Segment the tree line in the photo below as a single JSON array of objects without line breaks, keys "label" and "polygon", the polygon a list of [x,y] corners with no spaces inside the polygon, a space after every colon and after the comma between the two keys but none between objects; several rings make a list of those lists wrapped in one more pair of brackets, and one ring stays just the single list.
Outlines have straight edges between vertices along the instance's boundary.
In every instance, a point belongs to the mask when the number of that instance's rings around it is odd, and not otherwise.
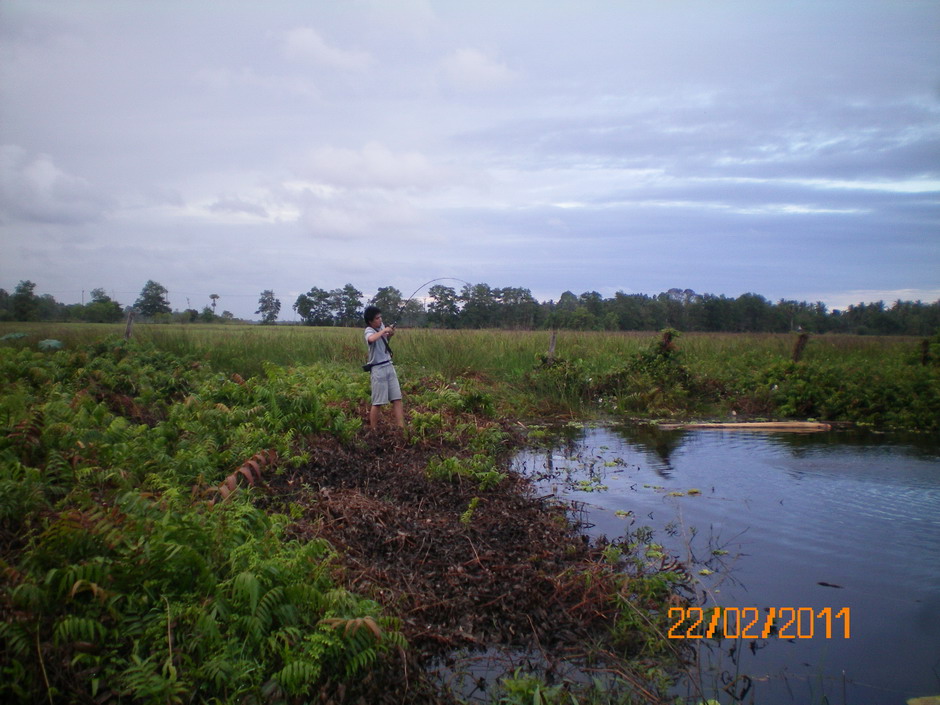
[{"label": "tree line", "polygon": [[[383,287],[367,302],[381,307],[386,321],[418,327],[469,328],[606,330],[612,331],[676,329],[684,331],[721,332],[789,332],[930,335],[940,329],[940,302],[898,301],[888,306],[883,301],[850,305],[846,310],[829,310],[824,303],[787,300],[772,302],[759,294],[747,293],[734,298],[721,295],[699,294],[689,289],[672,289],[654,296],[619,292],[607,299],[594,290],[577,295],[567,290],[556,301],[538,302],[529,289],[513,287],[494,288],[485,283],[465,284],[460,290],[440,284],[430,287],[424,300],[404,300],[400,291],[392,286]],[[319,326],[353,326],[361,324],[363,293],[351,284],[329,291],[316,287],[298,297],[292,307],[304,324]]]},{"label": "tree line", "polygon": [[28,280],[19,282],[12,294],[0,287],[0,321],[50,321],[111,323],[120,321],[132,310],[149,320],[160,322],[222,322],[235,320],[234,314],[226,310],[217,315],[216,308],[219,295],[211,294],[209,303],[200,311],[196,309],[173,310],[167,298],[168,290],[157,282],[151,280],[146,283],[137,299],[132,306],[124,306],[109,296],[103,288],[91,289],[89,303],[66,304],[57,301],[50,294],[35,294],[36,283]]},{"label": "tree line", "polygon": [[[830,311],[824,303],[789,300],[771,301],[753,292],[734,297],[697,293],[689,289],[671,289],[656,295],[618,293],[606,299],[597,292],[563,292],[557,300],[537,301],[529,289],[514,287],[494,288],[485,283],[467,284],[460,289],[438,284],[429,288],[426,297],[406,300],[396,287],[382,286],[370,300],[352,284],[328,290],[315,286],[298,297],[291,306],[302,324],[314,326],[361,326],[364,304],[375,304],[383,310],[386,320],[414,327],[467,328],[607,330],[614,331],[675,329],[685,331],[720,332],[791,332],[928,335],[940,330],[940,302],[912,301],[862,303]],[[227,322],[236,318],[228,311],[216,314],[217,294],[201,309],[172,310],[167,298],[168,290],[153,280],[146,282],[133,306],[121,306],[100,288],[91,290],[91,301],[81,304],[61,304],[48,294],[36,295],[33,281],[21,281],[12,294],[0,288],[0,321],[66,321],[117,322],[132,308],[145,319],[158,322]],[[263,324],[277,323],[282,303],[270,288],[261,292],[256,312]]]}]

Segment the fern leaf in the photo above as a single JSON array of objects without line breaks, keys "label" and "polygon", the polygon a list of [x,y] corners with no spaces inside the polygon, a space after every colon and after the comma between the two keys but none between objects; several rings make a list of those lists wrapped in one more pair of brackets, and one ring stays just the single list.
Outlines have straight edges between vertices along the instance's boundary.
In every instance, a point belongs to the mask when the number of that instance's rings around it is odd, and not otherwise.
[{"label": "fern leaf", "polygon": [[53,631],[53,637],[56,644],[62,644],[78,642],[87,642],[94,643],[102,639],[105,633],[105,627],[97,620],[70,615],[63,618],[55,627]]},{"label": "fern leaf", "polygon": [[276,673],[273,677],[289,695],[300,695],[307,691],[316,682],[320,675],[320,665],[311,661],[297,661],[289,663]]},{"label": "fern leaf", "polygon": [[350,660],[346,670],[348,676],[351,676],[364,669],[371,666],[378,659],[378,654],[374,648],[369,648],[362,651]]},{"label": "fern leaf", "polygon": [[33,649],[33,641],[29,630],[26,624],[22,622],[5,622],[0,624],[0,640],[5,642],[8,653],[21,657],[31,653]]},{"label": "fern leaf", "polygon": [[261,589],[261,585],[257,577],[252,573],[248,571],[244,571],[235,578],[233,589],[234,588],[234,595],[240,599],[247,600],[251,613],[255,613],[260,597]]}]

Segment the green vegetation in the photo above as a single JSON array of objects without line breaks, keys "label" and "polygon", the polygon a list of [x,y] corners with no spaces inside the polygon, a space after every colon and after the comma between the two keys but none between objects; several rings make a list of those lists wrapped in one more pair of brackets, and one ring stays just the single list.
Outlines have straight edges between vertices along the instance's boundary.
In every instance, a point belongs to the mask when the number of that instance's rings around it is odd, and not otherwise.
[{"label": "green vegetation", "polygon": [[110,340],[90,347],[50,353],[0,347],[0,376],[5,390],[0,406],[4,434],[0,446],[0,553],[2,557],[0,691],[5,701],[64,702],[117,698],[133,702],[279,701],[353,678],[385,653],[405,645],[393,619],[381,615],[377,604],[348,592],[332,580],[333,549],[322,541],[299,542],[288,537],[289,517],[266,513],[252,504],[249,492],[220,492],[218,488],[234,467],[261,468],[260,458],[277,459],[277,472],[306,461],[304,435],[321,432],[347,439],[361,424],[332,403],[361,391],[351,379],[338,379],[317,367],[291,371],[271,365],[260,379],[225,378],[198,363],[147,347]]},{"label": "green vegetation", "polygon": [[[485,416],[513,417],[606,415],[624,420],[692,419],[803,419],[860,424],[877,428],[934,432],[940,427],[940,334],[929,338],[823,335],[810,337],[794,362],[797,334],[671,334],[669,343],[654,333],[558,332],[554,359],[546,358],[552,332],[404,329],[395,348],[403,378],[428,378],[434,387],[428,401],[453,381],[469,411]],[[193,357],[220,371],[247,377],[263,374],[265,364],[292,365],[327,364],[354,371],[364,356],[361,332],[357,328],[195,325],[136,325],[133,337],[178,355]],[[64,324],[0,324],[0,334],[25,333],[24,337],[6,341],[10,347],[33,347],[42,339],[56,339],[71,347],[92,343],[104,335],[123,333],[123,326]],[[418,428],[441,421],[419,415],[413,420]]]},{"label": "green vegetation", "polygon": [[[117,337],[123,325],[3,324],[0,329],[0,576],[0,697],[16,702],[296,702],[342,691],[350,699],[365,673],[402,677],[395,662],[407,647],[400,622],[369,596],[350,592],[337,567],[337,553],[326,541],[294,532],[304,507],[283,503],[264,509],[248,486],[307,466],[321,437],[349,446],[361,442],[369,378],[358,370],[364,353],[358,328],[137,325],[131,343]],[[409,429],[405,443],[431,447],[433,454],[419,472],[434,481],[468,488],[453,517],[464,532],[482,531],[489,522],[490,492],[510,486],[497,458],[509,445],[508,427],[493,420],[550,415],[611,415],[621,418],[790,416],[932,432],[940,431],[940,339],[815,336],[796,354],[794,335],[699,335],[560,332],[549,357],[549,332],[406,330],[396,348],[406,386]],[[639,532],[624,542],[604,548],[602,563],[573,576],[592,601],[612,614],[607,648],[649,665],[645,679],[603,702],[629,702],[637,693],[662,691],[682,658],[664,638],[664,606],[691,577]],[[597,685],[583,692],[552,686],[521,673],[505,682],[502,702],[601,702]]]}]

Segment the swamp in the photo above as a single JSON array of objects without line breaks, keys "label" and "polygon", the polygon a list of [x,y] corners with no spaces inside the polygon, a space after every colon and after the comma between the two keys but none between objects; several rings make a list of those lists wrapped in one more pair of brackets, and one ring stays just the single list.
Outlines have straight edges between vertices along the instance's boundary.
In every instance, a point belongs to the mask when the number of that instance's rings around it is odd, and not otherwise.
[{"label": "swamp", "polygon": [[[616,423],[647,435],[640,445],[659,459],[627,458],[627,446],[603,440],[603,471],[664,472],[664,450],[689,431],[656,431],[659,422],[811,420],[846,429],[935,439],[940,421],[940,340],[821,335],[799,343],[795,335],[557,333],[504,331],[402,331],[395,353],[405,393],[407,431],[367,430],[368,377],[359,370],[363,353],[357,329],[294,327],[138,325],[127,342],[119,326],[7,324],[0,330],[1,422],[0,526],[1,696],[11,702],[365,702],[636,703],[765,702],[723,666],[710,673],[699,643],[674,637],[677,616],[695,608],[822,607],[799,592],[744,597],[726,586],[730,600],[714,600],[715,581],[749,583],[754,576],[714,566],[717,558],[756,550],[716,544],[714,556],[676,541],[673,519],[660,522],[646,501],[700,500],[718,514],[684,517],[705,538],[727,507],[683,486],[606,492],[597,461],[586,475],[552,479],[537,457],[564,466],[595,442],[583,425]],[[928,481],[909,491],[925,534],[934,528],[938,486]],[[755,552],[814,560],[806,537],[794,536]],[[914,564],[929,560],[937,545],[906,535],[897,555]],[[824,686],[810,692],[817,702],[835,702],[841,691]],[[826,570],[814,582],[850,582],[836,570]],[[578,449],[558,428],[582,428]],[[735,444],[710,451],[719,458],[736,454]],[[886,525],[904,504],[881,508]],[[865,503],[854,499],[841,513],[856,514]],[[928,674],[910,695],[936,684]],[[708,477],[717,484],[724,465],[719,461]],[[856,605],[854,640],[865,619]],[[829,506],[806,506],[810,515],[832,511]],[[846,702],[867,702],[849,687]],[[904,580],[935,580],[931,572]]]}]

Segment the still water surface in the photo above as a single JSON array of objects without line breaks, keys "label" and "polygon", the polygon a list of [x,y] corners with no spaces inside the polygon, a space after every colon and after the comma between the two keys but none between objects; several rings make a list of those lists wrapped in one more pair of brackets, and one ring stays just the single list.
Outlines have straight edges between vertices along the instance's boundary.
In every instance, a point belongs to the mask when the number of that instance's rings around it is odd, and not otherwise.
[{"label": "still water surface", "polygon": [[[825,638],[822,619],[816,619],[812,638],[699,641],[703,683],[715,684],[736,676],[739,691],[751,686],[743,701],[766,705],[810,703],[904,703],[909,696],[940,695],[940,447],[935,440],[912,442],[884,436],[835,433],[802,434],[704,430],[668,431],[586,426],[562,447],[522,453],[515,461],[515,470],[537,479],[541,489],[584,504],[590,534],[614,539],[642,525],[654,528],[656,540],[690,565],[708,605],[758,608],[763,616],[771,608],[849,609],[850,637],[844,638],[842,620],[833,620],[832,638]],[[715,572],[699,576],[704,567]]]}]

